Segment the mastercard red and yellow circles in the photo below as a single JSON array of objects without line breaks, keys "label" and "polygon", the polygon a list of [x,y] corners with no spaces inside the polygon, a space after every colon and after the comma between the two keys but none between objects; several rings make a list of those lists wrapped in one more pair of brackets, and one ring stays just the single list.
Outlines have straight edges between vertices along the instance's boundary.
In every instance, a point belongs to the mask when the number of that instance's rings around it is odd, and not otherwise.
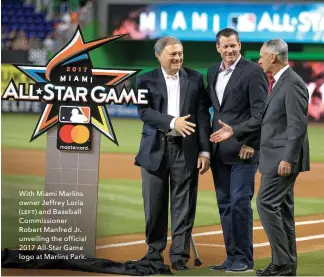
[{"label": "mastercard red and yellow circles", "polygon": [[62,126],[59,132],[60,139],[65,143],[70,144],[68,143],[72,143],[83,144],[84,143],[89,139],[90,133],[87,127],[83,125],[76,125],[76,126],[69,124],[65,124],[67,125]]}]

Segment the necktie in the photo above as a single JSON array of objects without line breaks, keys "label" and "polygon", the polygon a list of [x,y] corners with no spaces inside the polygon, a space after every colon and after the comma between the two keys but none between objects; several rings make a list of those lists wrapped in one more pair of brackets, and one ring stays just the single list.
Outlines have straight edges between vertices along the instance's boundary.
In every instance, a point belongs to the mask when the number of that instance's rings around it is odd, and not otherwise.
[{"label": "necktie", "polygon": [[268,94],[269,95],[270,95],[272,91],[273,86],[275,82],[275,80],[272,74],[270,75],[269,73],[268,77],[269,79]]}]

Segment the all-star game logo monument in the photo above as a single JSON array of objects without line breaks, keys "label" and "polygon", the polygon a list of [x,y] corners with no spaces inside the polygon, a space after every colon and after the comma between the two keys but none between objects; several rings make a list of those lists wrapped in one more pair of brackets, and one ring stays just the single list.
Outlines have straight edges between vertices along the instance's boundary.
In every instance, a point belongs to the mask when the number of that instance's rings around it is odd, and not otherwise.
[{"label": "all-star game logo monument", "polygon": [[[61,258],[68,259],[83,259],[87,257],[95,257],[100,149],[100,135],[102,134],[118,146],[118,142],[108,112],[107,105],[112,104],[118,105],[127,104],[148,104],[148,89],[129,89],[123,88],[117,92],[116,87],[132,76],[136,75],[140,70],[94,68],[89,55],[89,51],[121,38],[125,35],[120,35],[87,42],[84,41],[80,28],[78,28],[70,42],[49,61],[46,66],[13,65],[35,82],[26,84],[22,83],[17,84],[11,79],[2,96],[3,100],[40,101],[44,104],[42,112],[31,137],[30,142],[47,132],[45,171],[45,186],[38,189],[25,188],[18,193],[23,199],[26,206],[19,204],[19,210],[26,211],[33,210],[30,223],[26,224],[22,221],[18,224],[19,238],[17,245],[21,245],[21,241],[33,241],[35,248],[30,248],[29,244],[23,245],[22,249],[49,251],[54,251],[60,255],[56,256],[52,253],[43,254],[42,258],[51,259]],[[102,164],[105,169],[110,164]],[[23,255],[20,259],[28,259]]]},{"label": "all-star game logo monument", "polygon": [[125,104],[147,104],[147,90],[142,89],[136,90],[132,89],[128,90],[124,88],[121,93],[117,93],[115,86],[123,82],[141,70],[110,69],[94,68],[90,60],[89,51],[119,39],[126,35],[121,35],[100,39],[85,43],[80,28],[78,28],[70,42],[50,60],[45,67],[37,66],[14,65],[36,83],[34,84],[16,84],[12,79],[3,94],[2,99],[7,100],[11,99],[24,101],[45,101],[46,105],[43,110],[31,138],[31,142],[55,125],[59,123],[57,147],[59,150],[82,151],[91,151],[91,130],[93,126],[114,143],[119,145],[111,123],[106,105],[114,103],[118,105]]}]

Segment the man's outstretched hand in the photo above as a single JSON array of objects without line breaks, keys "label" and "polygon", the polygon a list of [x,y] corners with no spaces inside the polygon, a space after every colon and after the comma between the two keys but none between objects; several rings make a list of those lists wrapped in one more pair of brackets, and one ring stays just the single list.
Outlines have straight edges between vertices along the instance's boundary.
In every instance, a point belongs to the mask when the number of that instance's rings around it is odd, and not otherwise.
[{"label": "man's outstretched hand", "polygon": [[179,132],[183,137],[186,137],[186,135],[191,135],[191,133],[195,132],[195,130],[196,124],[193,123],[186,120],[190,118],[190,115],[185,115],[187,116],[180,117],[176,119],[175,124],[175,130]]},{"label": "man's outstretched hand", "polygon": [[221,126],[222,128],[219,130],[213,133],[210,137],[210,141],[214,143],[221,142],[228,139],[234,135],[232,128],[228,125],[224,123],[220,120],[218,122]]}]

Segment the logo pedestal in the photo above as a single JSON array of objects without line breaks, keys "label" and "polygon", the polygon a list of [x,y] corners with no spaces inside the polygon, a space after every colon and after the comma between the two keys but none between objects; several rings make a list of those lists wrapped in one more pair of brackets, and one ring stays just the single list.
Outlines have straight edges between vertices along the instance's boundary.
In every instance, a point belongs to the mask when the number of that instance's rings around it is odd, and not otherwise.
[{"label": "logo pedestal", "polygon": [[87,257],[95,257],[96,241],[97,209],[98,184],[99,174],[100,133],[94,129],[92,131],[92,140],[91,151],[83,152],[63,151],[57,150],[57,128],[52,128],[47,135],[46,164],[45,189],[45,195],[44,199],[46,204],[42,210],[49,212],[43,216],[51,221],[57,220],[57,223],[44,224],[42,235],[50,238],[46,245],[48,250],[54,249],[58,253],[62,253],[62,255],[70,255],[69,258],[80,259]]}]

